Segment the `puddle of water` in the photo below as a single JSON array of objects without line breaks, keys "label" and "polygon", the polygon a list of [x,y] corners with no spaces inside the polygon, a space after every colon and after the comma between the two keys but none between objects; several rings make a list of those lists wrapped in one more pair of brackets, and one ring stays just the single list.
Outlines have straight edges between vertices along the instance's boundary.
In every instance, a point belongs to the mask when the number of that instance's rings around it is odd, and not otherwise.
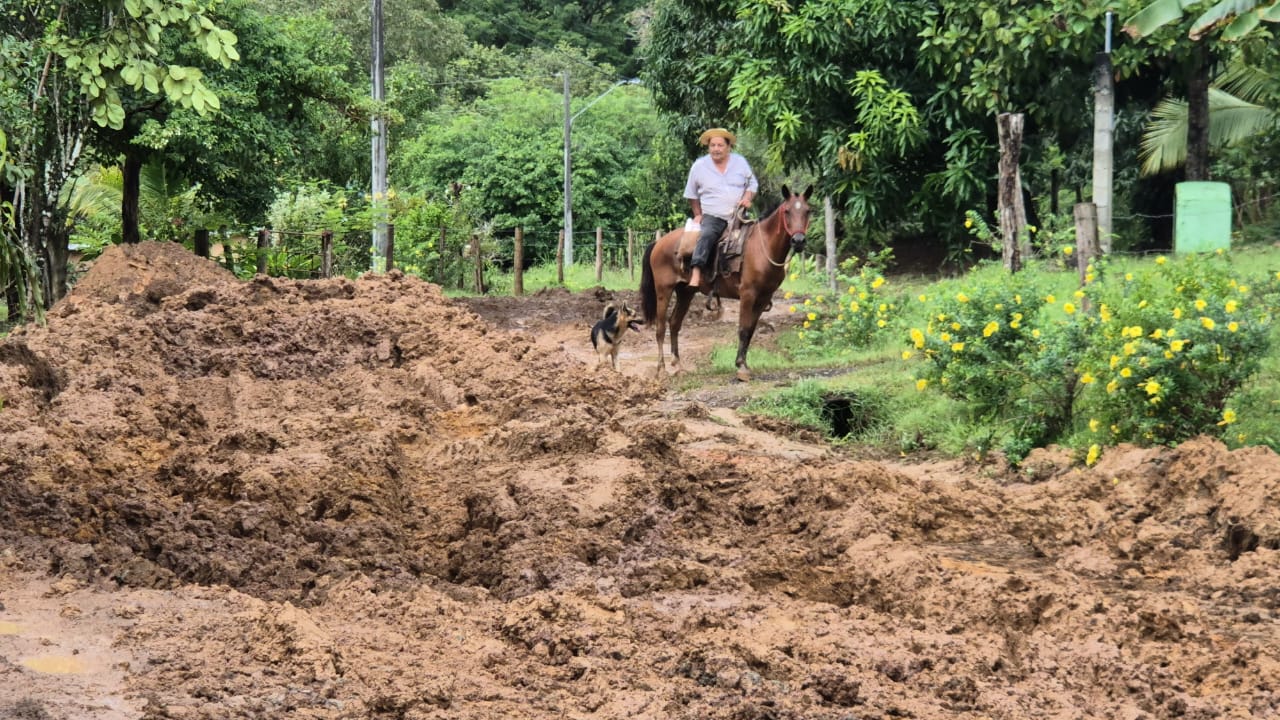
[{"label": "puddle of water", "polygon": [[20,664],[32,670],[49,674],[79,674],[85,672],[85,665],[77,658],[69,656],[62,656],[46,655],[21,659]]}]

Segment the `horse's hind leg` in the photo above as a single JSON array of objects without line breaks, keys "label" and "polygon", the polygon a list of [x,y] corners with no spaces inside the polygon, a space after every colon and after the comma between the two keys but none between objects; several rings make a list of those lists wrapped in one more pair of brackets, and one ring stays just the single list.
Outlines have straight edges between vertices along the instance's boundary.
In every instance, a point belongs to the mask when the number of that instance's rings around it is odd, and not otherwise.
[{"label": "horse's hind leg", "polygon": [[665,372],[664,343],[667,327],[667,311],[672,288],[658,287],[657,292],[656,312],[654,320],[658,357],[658,363],[655,374],[660,379]]},{"label": "horse's hind leg", "polygon": [[679,372],[681,368],[678,339],[679,333],[692,301],[697,292],[695,288],[688,286],[681,286],[676,289],[676,302],[672,316],[670,326],[672,362],[673,370]]}]

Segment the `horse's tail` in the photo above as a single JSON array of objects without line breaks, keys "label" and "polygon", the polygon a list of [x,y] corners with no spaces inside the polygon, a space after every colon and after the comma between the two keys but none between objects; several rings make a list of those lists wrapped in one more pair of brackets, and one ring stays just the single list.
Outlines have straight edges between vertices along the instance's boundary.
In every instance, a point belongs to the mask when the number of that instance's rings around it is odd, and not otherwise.
[{"label": "horse's tail", "polygon": [[640,288],[642,311],[646,325],[655,323],[657,310],[657,293],[654,275],[651,265],[651,255],[657,241],[648,244],[644,250],[642,262],[642,275]]}]

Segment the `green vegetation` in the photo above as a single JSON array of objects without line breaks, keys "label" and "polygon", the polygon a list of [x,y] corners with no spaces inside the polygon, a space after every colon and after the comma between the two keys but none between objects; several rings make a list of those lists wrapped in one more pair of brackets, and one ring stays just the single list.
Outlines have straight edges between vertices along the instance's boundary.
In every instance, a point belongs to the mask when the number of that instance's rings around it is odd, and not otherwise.
[{"label": "green vegetation", "polygon": [[[1123,442],[1171,445],[1197,434],[1216,435],[1232,446],[1257,444],[1280,448],[1280,409],[1277,405],[1280,328],[1273,315],[1280,302],[1280,252],[1272,248],[1249,248],[1226,254],[1113,258],[1094,266],[1084,287],[1078,287],[1078,274],[1055,258],[1011,276],[995,265],[981,266],[964,275],[898,293],[900,312],[890,325],[906,329],[887,339],[874,330],[868,343],[831,343],[840,320],[825,313],[779,338],[770,350],[751,357],[760,369],[826,368],[824,380],[807,380],[755,399],[745,410],[784,418],[799,426],[833,431],[822,412],[831,397],[884,398],[867,404],[881,414],[853,439],[903,451],[933,447],[953,454],[1001,449],[1015,463],[1031,449],[1053,443],[1074,447],[1089,464],[1108,446]],[[733,346],[716,348],[713,373],[731,373]]]}]

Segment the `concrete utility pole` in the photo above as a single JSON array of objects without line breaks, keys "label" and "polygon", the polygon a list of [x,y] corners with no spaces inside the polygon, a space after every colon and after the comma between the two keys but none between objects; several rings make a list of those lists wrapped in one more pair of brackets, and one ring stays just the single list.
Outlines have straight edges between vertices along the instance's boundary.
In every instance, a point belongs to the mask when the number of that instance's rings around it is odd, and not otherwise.
[{"label": "concrete utility pole", "polygon": [[382,108],[384,96],[383,39],[383,0],[372,0],[372,97],[375,107],[372,122],[372,186],[371,191],[374,222],[372,235],[373,243],[372,271],[379,273],[385,272],[387,263],[387,206],[386,202],[387,180],[387,127]]},{"label": "concrete utility pole", "polygon": [[1112,235],[1113,181],[1114,91],[1114,79],[1110,55],[1111,47],[1112,14],[1109,10],[1106,14],[1106,30],[1104,52],[1097,54],[1095,58],[1094,87],[1094,132],[1092,194],[1096,210],[1098,249],[1102,255],[1111,253]]},{"label": "concrete utility pole", "polygon": [[570,78],[567,69],[563,73],[563,116],[564,120],[563,133],[563,173],[564,219],[563,256],[565,265],[573,265],[572,214],[571,152],[570,148],[572,118],[570,114]]}]

